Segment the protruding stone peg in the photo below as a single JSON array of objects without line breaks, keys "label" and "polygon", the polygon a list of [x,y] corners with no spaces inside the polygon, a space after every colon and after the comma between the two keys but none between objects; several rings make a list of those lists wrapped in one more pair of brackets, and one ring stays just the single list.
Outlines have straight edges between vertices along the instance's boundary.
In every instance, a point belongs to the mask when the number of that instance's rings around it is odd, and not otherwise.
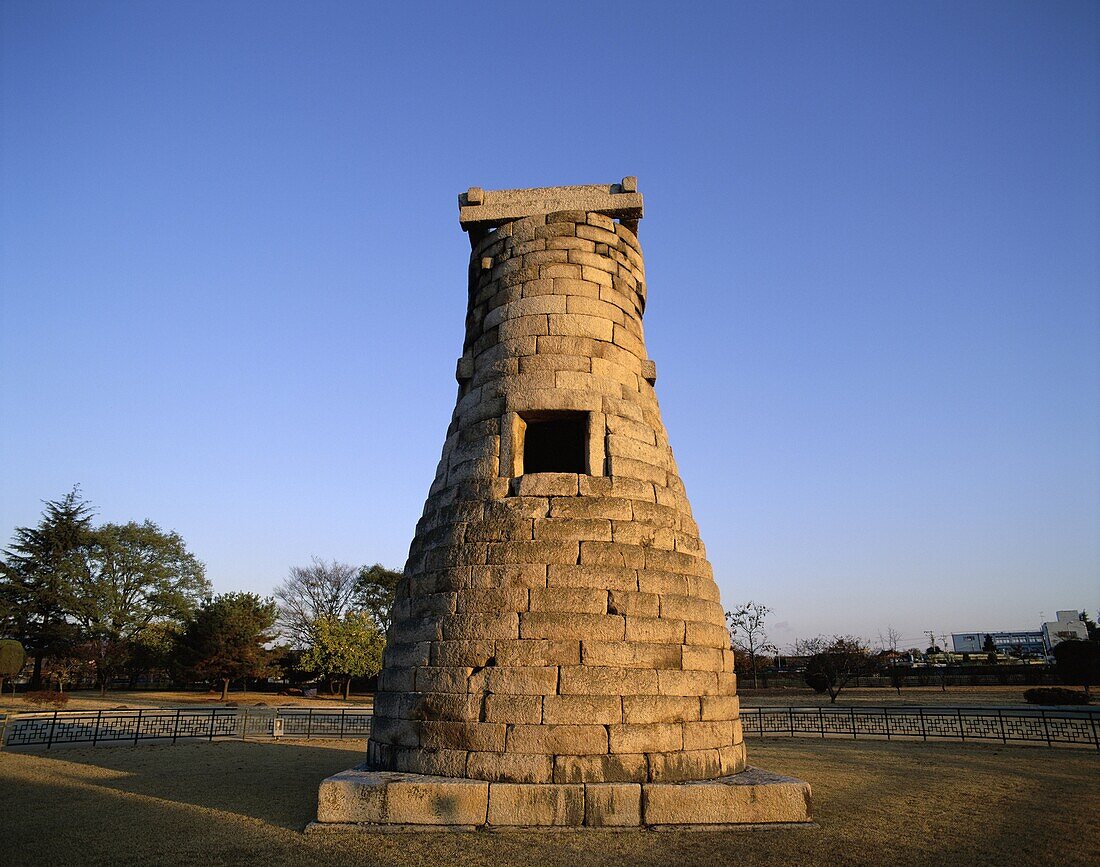
[{"label": "protruding stone peg", "polygon": [[627,193],[636,193],[638,188],[637,184],[638,184],[636,176],[628,176],[623,178],[621,184],[622,192]]}]

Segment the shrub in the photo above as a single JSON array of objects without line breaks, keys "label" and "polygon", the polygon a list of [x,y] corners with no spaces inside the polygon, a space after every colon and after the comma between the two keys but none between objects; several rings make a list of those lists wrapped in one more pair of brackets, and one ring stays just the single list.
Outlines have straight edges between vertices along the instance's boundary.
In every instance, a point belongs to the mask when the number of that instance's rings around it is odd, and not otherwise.
[{"label": "shrub", "polygon": [[1088,705],[1091,699],[1082,691],[1075,690],[1058,687],[1048,687],[1046,688],[1031,688],[1024,692],[1025,702],[1042,705]]},{"label": "shrub", "polygon": [[56,708],[62,708],[68,703],[69,695],[63,692],[56,692],[48,690],[25,692],[24,699],[28,702],[41,706],[50,705]]}]

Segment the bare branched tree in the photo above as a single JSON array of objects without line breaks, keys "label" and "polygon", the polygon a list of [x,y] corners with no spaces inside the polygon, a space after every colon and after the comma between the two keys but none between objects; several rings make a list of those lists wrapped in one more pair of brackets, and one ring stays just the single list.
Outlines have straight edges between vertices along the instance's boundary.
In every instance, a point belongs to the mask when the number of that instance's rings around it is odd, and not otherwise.
[{"label": "bare branched tree", "polygon": [[734,651],[748,655],[749,665],[753,678],[753,687],[758,688],[758,659],[761,654],[773,654],[777,652],[776,646],[770,644],[765,629],[765,618],[772,612],[768,607],[750,600],[725,614],[731,638],[731,647]]},{"label": "bare branched tree", "polygon": [[890,625],[889,625],[885,634],[878,632],[878,648],[882,651],[888,651],[892,653],[897,653],[901,637],[901,633]]},{"label": "bare branched tree", "polygon": [[292,567],[286,580],[275,588],[274,595],[278,605],[278,625],[287,639],[295,646],[301,648],[311,646],[313,639],[313,625],[320,619],[332,621],[340,620],[352,608],[357,589],[358,567],[335,561],[330,562],[314,557],[308,567]]}]

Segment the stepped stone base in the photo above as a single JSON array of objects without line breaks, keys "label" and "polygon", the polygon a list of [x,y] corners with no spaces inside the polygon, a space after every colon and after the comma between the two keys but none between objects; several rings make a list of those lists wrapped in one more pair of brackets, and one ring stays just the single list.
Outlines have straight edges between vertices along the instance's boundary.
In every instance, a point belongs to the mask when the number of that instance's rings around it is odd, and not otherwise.
[{"label": "stepped stone base", "polygon": [[751,767],[738,774],[705,781],[678,783],[601,783],[545,784],[507,783],[370,770],[364,765],[332,776],[320,783],[318,817],[306,831],[338,830],[411,831],[528,828],[730,828],[786,827],[812,823],[810,784]]}]

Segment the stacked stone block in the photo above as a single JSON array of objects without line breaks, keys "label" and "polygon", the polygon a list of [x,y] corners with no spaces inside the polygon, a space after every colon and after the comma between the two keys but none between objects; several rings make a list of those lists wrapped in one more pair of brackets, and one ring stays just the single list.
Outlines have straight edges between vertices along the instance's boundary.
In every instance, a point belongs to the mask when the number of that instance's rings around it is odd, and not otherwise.
[{"label": "stacked stone block", "polygon": [[[441,458],[398,590],[378,694],[368,758],[373,769],[505,783],[572,784],[673,782],[710,779],[738,773],[746,766],[731,654],[718,593],[662,422],[654,388],[657,370],[645,351],[643,324],[646,290],[643,256],[635,231],[604,214],[581,210],[530,215],[504,222],[475,242],[470,259],[468,311],[463,353],[457,367],[459,393]],[[583,473],[522,473],[524,425],[544,413],[581,413],[587,424]]]}]

